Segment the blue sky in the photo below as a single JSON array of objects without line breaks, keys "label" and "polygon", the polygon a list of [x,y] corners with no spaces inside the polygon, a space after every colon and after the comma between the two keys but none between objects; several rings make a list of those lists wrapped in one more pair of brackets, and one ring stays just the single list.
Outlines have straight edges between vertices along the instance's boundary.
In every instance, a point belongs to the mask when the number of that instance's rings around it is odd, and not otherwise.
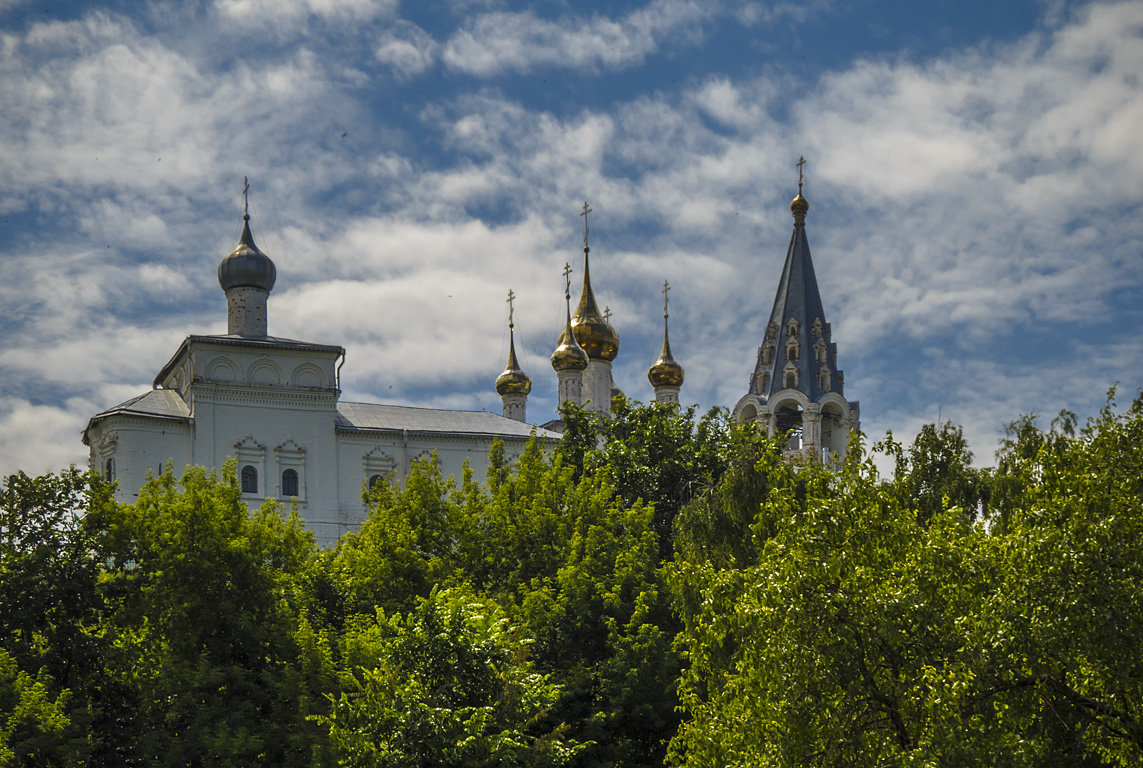
[{"label": "blue sky", "polygon": [[271,334],[347,347],[343,399],[499,411],[492,383],[507,359],[506,292],[514,289],[520,361],[535,383],[528,416],[539,423],[553,416],[555,379],[547,361],[563,318],[561,265],[582,268],[580,205],[592,203],[592,281],[621,338],[616,381],[632,398],[651,398],[645,375],[661,344],[660,285],[672,282],[672,350],[687,370],[682,401],[731,407],[745,391],[789,237],[798,156],[807,157],[808,235],[849,398],[861,401],[864,431],[877,440],[889,429],[906,440],[939,415],[963,424],[979,463],[990,464],[1003,424],[1025,413],[1095,412],[1112,383],[1128,398],[1143,384],[1143,139],[1143,4],[1135,2],[721,2],[545,3],[318,0],[42,4],[0,0],[0,471],[44,471],[87,460],[79,435],[91,414],[145,391],[185,334],[225,332],[225,303],[214,272],[240,232],[242,176],[250,176],[254,237],[279,267],[270,305]]}]

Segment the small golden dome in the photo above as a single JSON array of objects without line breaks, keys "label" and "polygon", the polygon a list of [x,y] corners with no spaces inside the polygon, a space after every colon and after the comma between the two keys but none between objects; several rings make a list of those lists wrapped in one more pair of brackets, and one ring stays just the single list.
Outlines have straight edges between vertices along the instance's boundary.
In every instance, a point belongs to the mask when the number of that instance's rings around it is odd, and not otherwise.
[{"label": "small golden dome", "polygon": [[514,347],[514,332],[510,329],[510,352],[506,369],[496,378],[495,385],[497,391],[501,396],[508,395],[526,395],[530,393],[532,384],[530,379],[523,371],[518,364]]},{"label": "small golden dome", "polygon": [[680,387],[684,380],[684,369],[672,356],[669,345],[669,340],[665,331],[663,347],[659,358],[650,368],[648,372],[648,378],[653,387]]},{"label": "small golden dome", "polygon": [[588,249],[585,247],[584,284],[580,300],[572,320],[571,327],[577,341],[590,358],[611,361],[617,356],[619,349],[619,337],[610,324],[602,317],[595,300],[590,282],[588,259]]},{"label": "small golden dome", "polygon": [[797,195],[792,201],[790,205],[791,212],[796,216],[794,217],[805,215],[809,208],[808,200],[804,198],[799,188],[799,191]]},{"label": "small golden dome", "polygon": [[648,378],[653,387],[680,387],[684,380],[684,370],[682,366],[672,359],[665,359],[661,357],[648,371]]},{"label": "small golden dome", "polygon": [[573,333],[569,334],[570,324],[561,334],[557,342],[558,346],[551,356],[552,367],[558,372],[570,370],[583,370],[588,366],[589,360],[587,353],[577,342]]}]

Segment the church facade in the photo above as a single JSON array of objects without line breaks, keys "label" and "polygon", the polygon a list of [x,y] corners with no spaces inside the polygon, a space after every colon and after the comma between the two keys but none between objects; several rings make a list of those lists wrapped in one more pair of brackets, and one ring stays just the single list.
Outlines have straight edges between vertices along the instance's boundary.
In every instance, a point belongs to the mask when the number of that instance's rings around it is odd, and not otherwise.
[{"label": "church facade", "polygon": [[[363,490],[389,477],[401,482],[417,460],[435,454],[444,473],[459,476],[466,464],[482,478],[493,442],[503,441],[508,458],[520,455],[530,438],[558,441],[563,425],[558,420],[536,427],[525,421],[531,380],[516,361],[513,314],[509,309],[509,362],[494,384],[502,400],[502,414],[342,401],[340,374],[346,351],[341,347],[269,336],[267,300],[277,277],[273,261],[255,245],[246,211],[239,243],[218,265],[218,278],[228,303],[228,332],[223,335],[189,335],[155,377],[151,390],[92,416],[83,434],[91,469],[117,481],[118,499],[130,503],[151,474],[160,474],[168,461],[178,470],[190,464],[217,467],[234,458],[243,496],[252,508],[271,498],[294,503],[321,543],[329,543],[359,526],[366,515]],[[734,406],[733,416],[741,422],[756,421],[771,434],[786,433],[788,456],[828,460],[844,455],[850,430],[859,430],[859,405],[846,399],[806,240],[804,220],[809,206],[800,191],[790,206],[796,223],[747,394]],[[571,309],[570,266],[565,264],[565,324],[551,357],[560,403],[571,403],[605,416],[621,393],[612,377],[612,364],[619,352],[619,336],[596,301],[590,278],[587,215],[591,210],[584,203],[584,282],[574,314]],[[671,354],[668,332],[668,284],[664,282],[664,333],[660,356],[647,372],[657,403],[678,403],[685,372]]]},{"label": "church facade", "polygon": [[252,508],[271,498],[294,502],[320,543],[332,542],[364,521],[363,489],[386,478],[403,479],[416,460],[436,454],[444,473],[459,476],[466,462],[482,478],[494,440],[503,440],[508,458],[520,454],[533,434],[541,440],[558,440],[559,434],[525,424],[522,403],[514,419],[490,412],[460,411],[341,401],[340,372],[346,351],[341,347],[273,337],[268,334],[267,301],[276,279],[274,263],[255,244],[246,213],[239,243],[219,264],[218,277],[228,302],[228,334],[188,336],[156,376],[152,390],[93,416],[83,434],[92,469],[117,482],[118,500],[132,502],[150,474],[159,474],[169,461],[177,471],[190,464],[217,467],[234,457],[243,496]]}]

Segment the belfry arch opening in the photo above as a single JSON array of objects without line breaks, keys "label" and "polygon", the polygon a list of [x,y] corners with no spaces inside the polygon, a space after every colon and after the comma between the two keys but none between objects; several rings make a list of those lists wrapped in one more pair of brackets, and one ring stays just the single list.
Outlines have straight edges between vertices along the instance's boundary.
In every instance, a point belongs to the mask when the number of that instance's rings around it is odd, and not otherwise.
[{"label": "belfry arch opening", "polygon": [[821,459],[825,462],[833,461],[845,454],[848,440],[849,425],[840,405],[829,401],[822,406],[821,427]]},{"label": "belfry arch opening", "polygon": [[801,450],[804,440],[803,417],[803,409],[796,403],[787,403],[777,408],[774,413],[776,433],[786,436],[786,451]]}]

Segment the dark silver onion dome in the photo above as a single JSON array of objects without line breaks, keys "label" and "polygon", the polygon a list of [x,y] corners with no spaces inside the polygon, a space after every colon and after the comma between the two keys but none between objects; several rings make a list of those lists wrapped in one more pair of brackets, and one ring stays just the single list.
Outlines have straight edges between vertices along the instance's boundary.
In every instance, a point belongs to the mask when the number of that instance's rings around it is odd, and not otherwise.
[{"label": "dark silver onion dome", "polygon": [[218,269],[218,280],[224,292],[239,287],[248,287],[259,288],[268,292],[272,290],[276,280],[276,269],[272,260],[256,246],[251,233],[248,214],[243,214],[244,223],[242,233],[237,245],[220,263]]}]

